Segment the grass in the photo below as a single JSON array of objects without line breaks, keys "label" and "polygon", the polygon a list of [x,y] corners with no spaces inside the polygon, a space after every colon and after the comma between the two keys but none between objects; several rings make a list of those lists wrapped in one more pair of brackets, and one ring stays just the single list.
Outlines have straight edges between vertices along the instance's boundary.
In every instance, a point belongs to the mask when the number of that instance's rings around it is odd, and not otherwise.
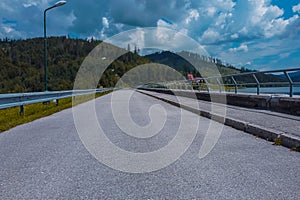
[{"label": "grass", "polygon": [[293,151],[300,152],[300,146],[298,146],[291,149]]},{"label": "grass", "polygon": [[279,145],[277,146],[282,145],[282,139],[280,138],[276,138],[274,141],[274,145]]},{"label": "grass", "polygon": [[[208,87],[205,83],[201,83],[198,85],[193,85],[193,89],[196,90],[207,90],[208,88]],[[226,86],[221,86],[222,91],[230,92],[234,92],[235,91],[235,87],[234,86],[230,86],[224,85]],[[219,90],[219,86],[217,85],[209,85],[209,89],[212,90]],[[246,88],[242,86],[238,86],[237,89],[243,89]]]},{"label": "grass", "polygon": [[[272,145],[281,146],[282,146],[282,139],[281,138],[277,138],[274,140],[274,144]],[[295,146],[297,147],[294,147],[290,149],[291,151],[300,152],[300,146]]]},{"label": "grass", "polygon": [[[24,105],[24,114],[20,116],[20,108],[18,107],[9,108],[0,110],[0,133],[4,131],[8,130],[16,126],[30,122],[43,117],[48,116],[52,114],[63,110],[72,107],[72,97],[68,97],[70,98],[60,99],[58,104],[57,106],[55,102],[50,102],[46,104],[42,103],[31,104],[29,105]],[[77,96],[76,99],[75,103],[76,105],[92,99],[95,97],[96,98],[104,95],[110,93],[108,92],[110,91],[106,92],[99,93],[95,95],[89,95]]]}]

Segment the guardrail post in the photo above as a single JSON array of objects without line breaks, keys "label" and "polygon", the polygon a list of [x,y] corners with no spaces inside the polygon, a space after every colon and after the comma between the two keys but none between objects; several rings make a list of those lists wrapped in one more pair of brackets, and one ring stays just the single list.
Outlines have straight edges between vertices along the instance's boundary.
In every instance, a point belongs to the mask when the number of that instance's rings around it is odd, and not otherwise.
[{"label": "guardrail post", "polygon": [[176,81],[176,89],[180,89],[181,85],[180,87],[180,82],[178,81]]},{"label": "guardrail post", "polygon": [[188,90],[193,90],[193,82],[191,80],[189,85],[190,89]]},{"label": "guardrail post", "polygon": [[235,88],[235,94],[237,94],[237,83],[233,76],[231,76],[231,78],[234,84]]},{"label": "guardrail post", "polygon": [[166,82],[163,83],[163,84],[165,88],[165,89],[169,89],[169,84]]},{"label": "guardrail post", "polygon": [[181,90],[185,90],[185,82],[183,80],[181,83]]},{"label": "guardrail post", "polygon": [[24,107],[25,106],[21,105],[19,110],[20,112],[20,116],[24,116]]},{"label": "guardrail post", "polygon": [[256,76],[254,75],[256,74],[252,74],[252,75],[255,80],[257,84],[257,95],[261,94],[260,93],[260,83]]},{"label": "guardrail post", "polygon": [[50,103],[50,101],[45,101],[44,100],[43,105],[49,105]]},{"label": "guardrail post", "polygon": [[203,78],[205,85],[206,83],[207,88],[207,92],[210,92],[209,83],[207,80],[209,79]]},{"label": "guardrail post", "polygon": [[219,89],[220,94],[222,92],[221,85],[219,78],[216,78]]},{"label": "guardrail post", "polygon": [[57,99],[55,101],[57,107],[59,104],[59,99]]},{"label": "guardrail post", "polygon": [[289,92],[290,97],[293,97],[293,82],[289,75],[285,70],[284,73],[287,78],[289,82],[290,91]]}]

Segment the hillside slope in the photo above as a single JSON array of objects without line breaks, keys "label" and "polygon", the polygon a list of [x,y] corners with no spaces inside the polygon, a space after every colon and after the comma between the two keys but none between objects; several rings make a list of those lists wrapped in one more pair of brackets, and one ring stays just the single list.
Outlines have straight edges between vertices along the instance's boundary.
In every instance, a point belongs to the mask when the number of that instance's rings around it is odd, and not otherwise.
[{"label": "hillside slope", "polygon": [[241,71],[231,66],[224,66],[220,60],[215,58],[207,57],[192,53],[188,52],[184,52],[175,53],[168,51],[164,51],[148,55],[145,57],[153,62],[162,64],[167,65],[175,69],[180,72],[185,76],[188,74],[194,74],[194,76],[210,76],[217,75],[216,72],[217,72],[223,75],[240,73]]},{"label": "hillside slope", "polygon": [[[33,38],[35,39],[19,40],[6,40],[0,41],[0,93],[32,92],[43,91],[44,89],[44,44],[43,38]],[[49,69],[48,86],[49,91],[60,90],[69,90],[73,88],[73,84],[78,70],[84,59],[101,41],[88,41],[80,39],[71,39],[64,37],[52,37],[48,39],[48,65]],[[135,66],[141,64],[149,62],[147,59],[140,56],[134,53],[129,52],[114,61],[104,73],[97,87],[110,87],[114,85],[123,74]]]}]

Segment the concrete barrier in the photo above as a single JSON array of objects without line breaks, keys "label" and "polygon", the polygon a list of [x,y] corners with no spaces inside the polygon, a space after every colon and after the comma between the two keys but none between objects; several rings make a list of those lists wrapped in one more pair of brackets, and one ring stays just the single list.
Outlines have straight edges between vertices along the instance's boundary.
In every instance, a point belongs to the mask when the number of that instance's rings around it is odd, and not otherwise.
[{"label": "concrete barrier", "polygon": [[166,89],[146,88],[142,88],[142,90],[146,90],[156,92],[174,95],[175,92],[176,95],[185,97],[189,98],[193,98],[197,97],[198,100],[211,101],[213,98],[213,102],[220,103],[237,106],[251,108],[263,109],[289,114],[300,116],[300,98],[292,97],[285,97],[266,95],[239,94],[225,93],[210,93],[206,92],[196,91],[173,90],[173,91]]},{"label": "concrete barrier", "polygon": [[300,116],[300,98],[288,97],[272,97],[270,100],[269,104],[269,108],[274,111],[286,113]]}]

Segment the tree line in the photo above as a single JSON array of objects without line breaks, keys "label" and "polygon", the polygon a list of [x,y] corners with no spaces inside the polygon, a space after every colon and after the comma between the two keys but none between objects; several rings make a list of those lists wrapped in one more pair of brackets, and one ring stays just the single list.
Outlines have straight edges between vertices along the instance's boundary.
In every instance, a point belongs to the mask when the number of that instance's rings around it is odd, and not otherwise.
[{"label": "tree line", "polygon": [[[127,75],[124,79],[130,85],[137,83],[142,83],[143,79],[156,80],[170,80],[178,75],[170,75],[170,70],[162,70],[161,66],[150,65],[145,67],[145,64],[157,63],[169,66],[177,71],[184,77],[191,72],[194,76],[215,75],[211,65],[217,66],[218,70],[222,75],[229,74],[240,73],[240,70],[230,65],[224,65],[220,59],[204,56],[188,52],[180,52],[176,54],[171,52],[160,52],[145,56],[139,56],[139,50],[136,46],[131,52],[129,44],[126,49],[121,49],[122,54],[113,60],[109,64],[108,68],[104,71],[100,80],[95,76],[95,87],[112,87],[127,73],[131,72],[131,75]],[[0,93],[36,92],[40,91],[44,91],[44,38],[35,38],[23,40],[10,40],[6,38],[0,41]],[[48,87],[49,91],[62,90],[69,90],[73,89],[73,84],[79,69],[83,62],[93,49],[99,45],[102,41],[96,40],[72,39],[68,37],[48,37],[48,67],[49,71],[48,80]],[[114,52],[117,47],[107,44],[106,47],[101,49],[103,55],[107,55],[107,61],[109,57],[115,57]],[[194,66],[187,62],[184,58],[195,60],[199,63],[200,70],[196,70]],[[131,69],[144,64],[144,68],[135,71]],[[90,74],[91,77],[96,74]],[[269,77],[270,80],[275,77]]]},{"label": "tree line", "polygon": [[[0,93],[34,92],[40,91],[44,91],[44,42],[43,38],[37,38],[22,40],[9,40],[8,38],[0,40]],[[103,41],[95,40],[71,39],[67,37],[50,37],[48,40],[48,68],[49,72],[48,87],[49,91],[62,90],[69,90],[73,88],[73,84],[77,73],[86,56],[98,45]],[[149,60],[136,54],[138,53],[127,52],[112,63],[104,73],[97,87],[112,87],[123,74],[135,66],[144,63],[149,62]]]}]

